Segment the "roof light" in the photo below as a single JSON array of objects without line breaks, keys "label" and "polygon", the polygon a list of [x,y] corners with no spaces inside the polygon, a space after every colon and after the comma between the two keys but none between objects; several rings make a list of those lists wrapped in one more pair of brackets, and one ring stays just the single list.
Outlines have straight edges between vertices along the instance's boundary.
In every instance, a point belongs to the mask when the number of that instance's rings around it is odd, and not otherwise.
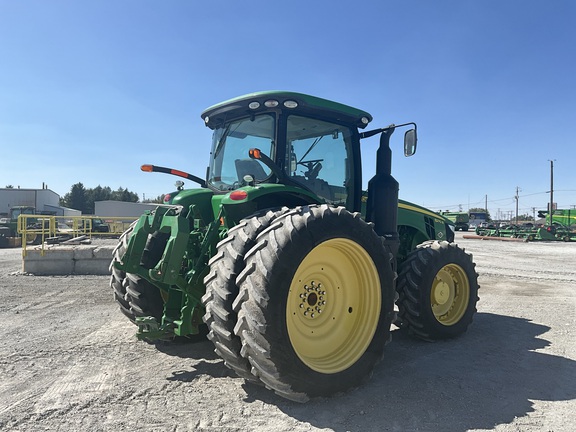
[{"label": "roof light", "polygon": [[366,117],[362,117],[361,120],[362,123],[366,125],[369,123],[369,119]]},{"label": "roof light", "polygon": [[298,105],[299,104],[295,101],[291,100],[286,100],[283,105],[287,108],[288,108],[292,109],[297,107]]},{"label": "roof light", "polygon": [[235,201],[240,201],[246,199],[248,196],[247,192],[243,190],[237,190],[232,192],[231,192],[229,196],[230,198],[231,199]]},{"label": "roof light", "polygon": [[276,100],[268,100],[264,102],[264,105],[269,108],[273,108],[278,106],[279,104],[280,103]]},{"label": "roof light", "polygon": [[210,120],[209,116],[207,116],[204,118],[205,124],[208,124]]},{"label": "roof light", "polygon": [[251,102],[248,106],[251,109],[256,109],[260,107],[260,103],[256,101]]}]

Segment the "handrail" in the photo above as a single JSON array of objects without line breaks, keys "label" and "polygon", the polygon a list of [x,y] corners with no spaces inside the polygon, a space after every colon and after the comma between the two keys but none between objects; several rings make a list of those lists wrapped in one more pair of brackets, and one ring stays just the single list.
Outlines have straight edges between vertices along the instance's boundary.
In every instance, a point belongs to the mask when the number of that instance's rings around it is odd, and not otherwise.
[{"label": "handrail", "polygon": [[23,256],[26,256],[26,246],[35,245],[40,245],[42,250],[41,254],[44,255],[44,247],[48,239],[61,237],[70,238],[85,236],[91,239],[93,237],[119,237],[130,225],[138,217],[113,217],[91,216],[61,216],[30,214],[22,214],[18,216],[17,225],[17,232],[22,238],[22,242]]}]

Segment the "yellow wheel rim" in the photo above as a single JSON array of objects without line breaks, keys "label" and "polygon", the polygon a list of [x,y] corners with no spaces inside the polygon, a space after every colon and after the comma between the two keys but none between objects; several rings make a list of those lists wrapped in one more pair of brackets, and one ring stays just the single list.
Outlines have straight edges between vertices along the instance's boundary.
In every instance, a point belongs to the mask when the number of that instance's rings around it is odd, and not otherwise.
[{"label": "yellow wheel rim", "polygon": [[321,373],[330,374],[342,371],[354,364],[364,353],[372,340],[378,324],[381,307],[381,290],[379,273],[372,259],[365,249],[352,240],[338,238],[326,241],[315,247],[303,260],[296,271],[291,283],[287,299],[286,314],[287,328],[291,344],[299,358],[310,368]]},{"label": "yellow wheel rim", "polygon": [[431,304],[434,315],[441,324],[448,326],[458,323],[465,313],[469,303],[470,291],[470,284],[467,276],[463,268],[456,264],[448,264],[441,269],[436,275],[433,282],[431,292]]}]

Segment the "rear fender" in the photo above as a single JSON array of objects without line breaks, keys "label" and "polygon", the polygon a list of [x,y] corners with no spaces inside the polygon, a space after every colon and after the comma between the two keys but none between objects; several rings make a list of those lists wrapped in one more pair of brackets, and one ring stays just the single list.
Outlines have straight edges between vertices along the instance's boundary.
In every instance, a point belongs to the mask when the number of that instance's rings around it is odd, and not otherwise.
[{"label": "rear fender", "polygon": [[216,213],[222,210],[224,227],[231,228],[241,220],[258,211],[270,208],[279,208],[284,206],[293,208],[300,205],[324,203],[324,201],[316,195],[304,189],[296,187],[277,184],[261,184],[254,186],[246,186],[231,192],[225,195],[215,195],[212,199],[213,212]]}]

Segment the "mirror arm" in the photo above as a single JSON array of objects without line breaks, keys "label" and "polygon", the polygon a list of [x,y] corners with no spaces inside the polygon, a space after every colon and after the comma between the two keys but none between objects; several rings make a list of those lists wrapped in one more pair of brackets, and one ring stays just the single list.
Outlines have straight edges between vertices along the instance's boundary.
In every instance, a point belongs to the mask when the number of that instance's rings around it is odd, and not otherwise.
[{"label": "mirror arm", "polygon": [[414,126],[414,130],[417,131],[417,127],[416,123],[412,122],[396,125],[392,124],[384,128],[381,128],[365,132],[363,132],[359,134],[361,140],[362,139],[367,138],[386,131],[392,129],[405,126],[412,125]]}]

